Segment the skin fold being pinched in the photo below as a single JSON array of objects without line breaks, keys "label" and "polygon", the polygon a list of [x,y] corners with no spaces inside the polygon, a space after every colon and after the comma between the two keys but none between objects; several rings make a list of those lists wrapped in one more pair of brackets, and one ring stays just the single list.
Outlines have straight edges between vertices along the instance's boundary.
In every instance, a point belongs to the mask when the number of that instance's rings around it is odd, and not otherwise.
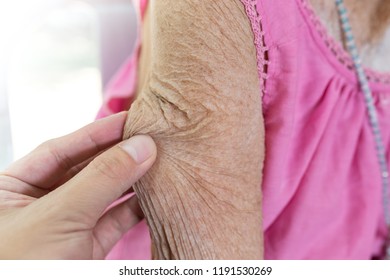
[{"label": "skin fold being pinched", "polygon": [[261,107],[260,84],[257,71],[256,55],[250,23],[239,0],[198,1],[194,0],[160,0],[150,2],[146,16],[143,34],[144,47],[141,56],[138,97],[131,107],[125,130],[125,138],[140,134],[148,134],[156,141],[159,155],[154,166],[134,187],[149,225],[153,246],[153,259],[258,259],[263,257],[263,243],[261,217],[261,184],[264,155],[264,131]]}]

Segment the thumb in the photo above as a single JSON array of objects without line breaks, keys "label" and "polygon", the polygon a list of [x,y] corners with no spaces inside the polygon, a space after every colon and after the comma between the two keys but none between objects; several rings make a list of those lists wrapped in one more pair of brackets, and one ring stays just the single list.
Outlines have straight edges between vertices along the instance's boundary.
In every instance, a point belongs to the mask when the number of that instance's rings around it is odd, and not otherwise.
[{"label": "thumb", "polygon": [[80,173],[58,189],[60,198],[66,209],[72,209],[72,212],[83,215],[89,219],[87,222],[96,223],[104,211],[109,206],[126,191],[141,177],[142,177],[153,164],[156,158],[157,151],[156,146],[151,137],[142,135],[138,135],[122,142],[103,153],[96,158],[85,168]]}]

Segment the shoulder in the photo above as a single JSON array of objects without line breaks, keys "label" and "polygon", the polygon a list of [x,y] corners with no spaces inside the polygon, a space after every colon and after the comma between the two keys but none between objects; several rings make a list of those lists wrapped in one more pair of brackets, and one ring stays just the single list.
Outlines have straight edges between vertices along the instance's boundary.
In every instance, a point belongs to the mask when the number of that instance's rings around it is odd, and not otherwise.
[{"label": "shoulder", "polygon": [[[239,103],[243,96],[236,93],[228,94],[232,91],[245,90],[249,97],[251,91],[255,96],[259,94],[259,82],[257,68],[256,50],[253,41],[253,36],[249,20],[246,15],[243,5],[240,0],[227,0],[207,1],[185,0],[178,1],[172,0],[150,1],[150,14],[149,33],[150,55],[149,80],[146,85],[171,85],[183,95],[193,94],[196,90],[198,98],[209,98],[225,96],[227,101],[234,101]],[[221,102],[219,97],[217,102]]]},{"label": "shoulder", "polygon": [[185,0],[178,1],[170,0],[151,1],[151,18],[152,40],[159,46],[154,49],[156,55],[163,53],[166,55],[171,53],[170,59],[185,55],[190,53],[194,56],[211,58],[210,63],[224,64],[237,58],[249,57],[253,60],[255,56],[255,50],[253,44],[253,37],[250,26],[250,23],[245,13],[243,4],[238,0],[227,0],[207,1]]}]

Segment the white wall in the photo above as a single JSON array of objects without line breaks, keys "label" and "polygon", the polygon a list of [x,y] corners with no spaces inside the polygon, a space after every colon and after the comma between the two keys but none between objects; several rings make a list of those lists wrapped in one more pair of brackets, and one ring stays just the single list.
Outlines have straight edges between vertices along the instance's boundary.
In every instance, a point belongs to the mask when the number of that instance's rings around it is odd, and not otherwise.
[{"label": "white wall", "polygon": [[[0,170],[12,160],[18,159],[46,140],[69,133],[94,120],[102,101],[103,88],[132,51],[137,33],[136,14],[130,0],[113,0],[109,1],[97,0],[78,1],[72,0],[14,0],[10,0],[11,6],[0,6],[0,15],[9,13],[7,17],[10,22],[3,22],[6,18],[0,19],[0,78]],[[79,22],[84,29],[86,22],[91,24],[83,34],[78,27]],[[30,17],[21,15],[27,13],[30,6],[35,8]],[[4,54],[9,63],[6,70],[1,55]],[[9,48],[2,48],[4,41]],[[13,11],[19,16],[10,16]],[[10,8],[7,12],[4,7]],[[15,7],[21,8],[20,12]]]},{"label": "white wall", "polygon": [[0,170],[2,170],[9,165],[12,160],[12,149],[11,132],[9,116],[8,105],[8,101],[6,87],[6,80],[5,69],[4,64],[0,64]]}]

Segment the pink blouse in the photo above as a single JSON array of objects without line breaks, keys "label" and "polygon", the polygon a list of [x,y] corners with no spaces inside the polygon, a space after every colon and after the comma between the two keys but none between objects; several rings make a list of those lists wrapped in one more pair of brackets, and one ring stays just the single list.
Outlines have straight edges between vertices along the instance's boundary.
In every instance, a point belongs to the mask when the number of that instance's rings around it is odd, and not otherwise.
[{"label": "pink blouse", "polygon": [[[258,93],[263,95],[263,108],[266,136],[266,154],[262,188],[263,194],[263,206],[265,259],[368,259],[381,254],[386,232],[383,212],[381,180],[373,138],[366,114],[365,104],[349,57],[339,44],[328,35],[306,0],[242,0],[252,27],[257,54],[259,77],[262,82]],[[106,98],[99,117],[126,109],[125,104],[134,97],[138,55],[138,49],[116,76],[107,90]],[[389,159],[390,137],[390,76],[367,69],[368,74]],[[129,232],[116,246],[109,255],[108,259],[150,259],[150,240],[146,224],[142,223]],[[141,9],[145,9],[146,1],[142,1]]]}]

